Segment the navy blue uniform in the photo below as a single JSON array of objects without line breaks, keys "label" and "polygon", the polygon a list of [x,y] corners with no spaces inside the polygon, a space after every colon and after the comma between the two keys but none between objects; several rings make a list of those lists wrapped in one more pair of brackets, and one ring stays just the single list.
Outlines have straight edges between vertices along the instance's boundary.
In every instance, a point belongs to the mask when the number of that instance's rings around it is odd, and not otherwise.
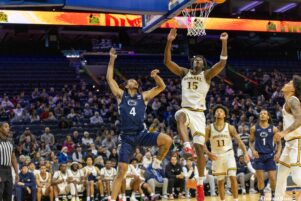
[{"label": "navy blue uniform", "polygon": [[145,126],[144,121],[146,110],[146,106],[144,102],[142,94],[139,93],[132,97],[126,92],[124,92],[121,102],[119,105],[119,121],[120,123],[118,128],[120,133],[119,139],[121,143],[121,147],[119,151],[119,162],[129,163],[133,155],[135,149],[137,145],[140,146],[153,146],[157,145],[157,139],[160,133],[152,133],[148,132]]},{"label": "navy blue uniform", "polygon": [[271,171],[276,170],[276,164],[274,160],[274,148],[275,150],[273,138],[274,134],[273,129],[273,125],[269,125],[269,127],[265,128],[261,128],[259,124],[256,124],[255,129],[255,149],[258,153],[260,158],[256,159],[255,158],[254,168],[257,170]]}]

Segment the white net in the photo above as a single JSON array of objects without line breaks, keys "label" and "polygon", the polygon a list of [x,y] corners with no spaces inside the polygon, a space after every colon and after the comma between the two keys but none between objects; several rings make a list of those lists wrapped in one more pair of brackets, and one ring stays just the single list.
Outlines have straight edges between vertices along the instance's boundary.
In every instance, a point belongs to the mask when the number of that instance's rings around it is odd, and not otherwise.
[{"label": "white net", "polygon": [[205,25],[209,15],[211,12],[215,4],[213,0],[210,0],[203,3],[201,3],[193,4],[182,11],[183,16],[187,18],[186,25],[188,30],[187,35],[190,36],[206,36]]}]

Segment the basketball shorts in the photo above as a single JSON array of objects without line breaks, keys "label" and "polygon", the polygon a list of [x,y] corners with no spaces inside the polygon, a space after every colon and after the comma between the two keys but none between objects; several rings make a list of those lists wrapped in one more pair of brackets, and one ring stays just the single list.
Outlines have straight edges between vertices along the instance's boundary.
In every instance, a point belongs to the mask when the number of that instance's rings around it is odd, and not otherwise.
[{"label": "basketball shorts", "polygon": [[[237,169],[236,162],[234,154],[234,152],[232,149],[222,154],[214,154],[217,155],[218,159],[214,161],[212,161],[212,172],[213,176],[225,176],[227,175],[232,176],[236,176],[236,171]],[[228,173],[231,171],[231,174]]]},{"label": "basketball shorts", "polygon": [[275,171],[277,167],[276,164],[276,162],[274,160],[274,153],[269,153],[271,154],[259,154],[259,158],[258,159],[254,159],[254,169],[257,170],[271,171]]},{"label": "basketball shorts", "polygon": [[58,184],[59,195],[65,195],[69,193],[70,192],[69,185],[64,183],[60,184]]},{"label": "basketball shorts", "polygon": [[287,167],[297,166],[301,167],[301,162],[300,164],[301,158],[301,139],[293,139],[295,140],[288,141],[286,142],[280,158],[279,163]]},{"label": "basketball shorts", "polygon": [[80,193],[84,192],[85,188],[83,184],[76,184],[76,189],[78,193]]},{"label": "basketball shorts", "polygon": [[199,144],[204,145],[205,141],[205,135],[206,123],[206,119],[205,115],[203,111],[193,111],[184,107],[176,112],[175,117],[181,113],[185,113],[186,117],[186,121],[185,124],[190,130],[193,137],[193,142]]},{"label": "basketball shorts", "polygon": [[132,159],[135,149],[138,146],[145,146],[147,147],[156,146],[158,137],[161,134],[158,132],[150,132],[145,129],[145,130],[142,131],[135,134],[121,134],[119,137],[119,141],[121,145],[119,151],[119,155],[118,162],[126,163],[129,164],[131,159]]}]

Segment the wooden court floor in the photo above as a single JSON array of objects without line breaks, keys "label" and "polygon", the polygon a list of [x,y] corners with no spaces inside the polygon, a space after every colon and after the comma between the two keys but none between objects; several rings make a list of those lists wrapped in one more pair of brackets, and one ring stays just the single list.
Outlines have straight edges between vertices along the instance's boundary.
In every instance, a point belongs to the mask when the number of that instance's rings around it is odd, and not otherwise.
[{"label": "wooden court floor", "polygon": [[[259,197],[259,194],[249,194],[245,195],[239,195],[239,201],[258,201]],[[205,201],[220,201],[219,197],[208,197],[208,195],[205,199]],[[292,196],[288,195],[287,195],[285,199],[282,201],[293,201],[293,200]],[[233,197],[231,196],[226,196],[226,201],[233,201]],[[195,201],[195,199],[185,199],[181,200],[174,200],[176,201]],[[265,201],[271,201],[270,195],[269,194],[265,197]],[[301,201],[301,200],[297,200],[300,201]]]}]

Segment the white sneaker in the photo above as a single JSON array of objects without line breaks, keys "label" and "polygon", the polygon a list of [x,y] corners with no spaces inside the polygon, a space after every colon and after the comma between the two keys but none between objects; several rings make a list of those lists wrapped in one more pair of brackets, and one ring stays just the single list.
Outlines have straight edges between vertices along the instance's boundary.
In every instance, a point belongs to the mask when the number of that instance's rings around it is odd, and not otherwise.
[{"label": "white sneaker", "polygon": [[242,189],[242,194],[246,194],[246,190],[244,189]]},{"label": "white sneaker", "polygon": [[230,190],[227,189],[226,191],[226,195],[231,196],[232,196],[232,192],[231,194]]},{"label": "white sneaker", "polygon": [[166,200],[168,199],[168,196],[167,195],[163,195],[162,197],[162,201],[163,199]]},{"label": "white sneaker", "polygon": [[254,188],[250,188],[249,193],[252,194],[257,194],[258,193]]},{"label": "white sneaker", "polygon": [[130,201],[138,201],[135,197],[131,196],[130,199]]},{"label": "white sneaker", "polygon": [[270,193],[271,192],[271,188],[270,187],[266,187],[264,190],[265,193]]}]

